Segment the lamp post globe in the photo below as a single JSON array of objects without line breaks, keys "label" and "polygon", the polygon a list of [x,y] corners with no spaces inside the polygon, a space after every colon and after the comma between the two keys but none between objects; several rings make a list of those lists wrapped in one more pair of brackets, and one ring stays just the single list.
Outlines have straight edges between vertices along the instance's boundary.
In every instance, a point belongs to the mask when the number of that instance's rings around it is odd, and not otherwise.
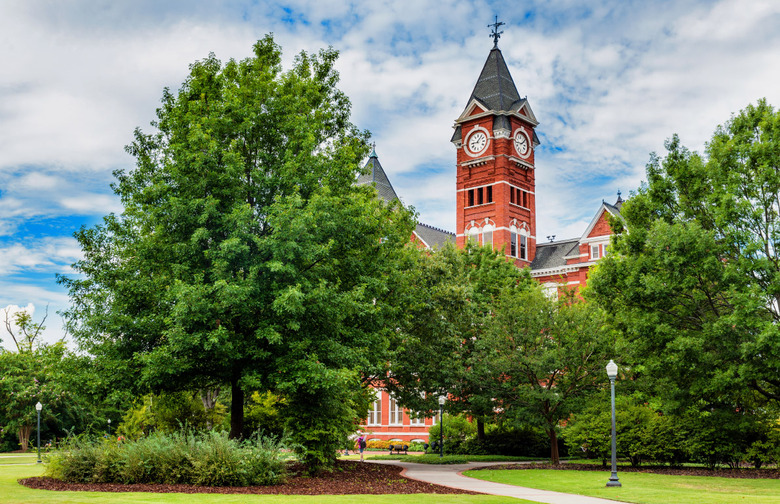
[{"label": "lamp post globe", "polygon": [[440,458],[443,458],[443,431],[444,427],[443,422],[443,409],[446,399],[445,395],[440,395],[438,400],[440,407]]},{"label": "lamp post globe", "polygon": [[35,406],[37,414],[37,464],[42,462],[41,458],[40,449],[40,416],[42,409],[42,405],[39,400]]},{"label": "lamp post globe", "polygon": [[615,406],[615,382],[618,371],[618,366],[611,359],[606,368],[607,374],[610,381],[611,389],[611,457],[612,473],[606,485],[608,487],[622,487],[617,475],[616,466],[616,429]]}]

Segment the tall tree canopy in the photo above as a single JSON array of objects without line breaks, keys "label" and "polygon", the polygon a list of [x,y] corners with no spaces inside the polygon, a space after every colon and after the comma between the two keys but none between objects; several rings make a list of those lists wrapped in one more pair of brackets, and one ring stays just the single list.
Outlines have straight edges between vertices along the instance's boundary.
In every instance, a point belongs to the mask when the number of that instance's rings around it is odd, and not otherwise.
[{"label": "tall tree canopy", "polygon": [[485,321],[487,329],[484,336],[476,342],[477,350],[482,357],[474,366],[473,373],[494,400],[493,406],[505,417],[527,420],[543,428],[550,439],[551,463],[559,463],[558,434],[559,427],[590,393],[604,386],[607,381],[605,365],[611,355],[610,331],[606,326],[603,312],[594,304],[582,302],[575,294],[556,301],[547,297],[540,286],[524,290],[506,290],[501,293]]},{"label": "tall tree canopy", "polygon": [[766,401],[777,405],[780,400],[780,168],[780,114],[763,100],[732,117],[724,126],[718,127],[703,156],[684,148],[676,135],[666,143],[666,157],[652,156],[647,168],[648,181],[621,209],[625,222],[615,222],[618,231],[609,255],[600,262],[589,279],[590,290],[611,313],[630,340],[635,368],[654,378],[659,390],[681,408],[701,401],[709,407],[720,405],[730,411]]},{"label": "tall tree canopy", "polygon": [[73,307],[67,313],[72,334],[84,349],[111,363],[116,372],[151,390],[195,388],[226,384],[232,389],[231,436],[242,433],[245,390],[274,390],[284,395],[297,418],[289,424],[307,462],[322,466],[332,457],[355,418],[365,416],[366,400],[362,374],[381,365],[394,332],[394,269],[406,256],[414,218],[409,212],[379,203],[372,188],[353,186],[361,159],[367,154],[366,135],[349,122],[350,100],[337,88],[336,51],[329,49],[314,55],[300,53],[289,71],[282,71],[280,49],[269,35],[255,44],[253,57],[223,64],[212,55],[190,66],[190,74],[176,94],[165,89],[153,133],[135,132],[135,140],[126,150],[137,159],[135,170],[116,173],[115,190],[125,208],[120,215],[109,214],[100,225],[76,233],[85,258],[74,265],[80,276],[60,279],[69,289]]},{"label": "tall tree canopy", "polygon": [[480,438],[484,436],[484,418],[494,416],[493,391],[486,388],[484,378],[474,372],[476,364],[486,356],[478,350],[478,342],[487,329],[488,318],[499,295],[505,290],[528,290],[534,285],[526,269],[519,269],[500,252],[484,247],[470,246],[463,251],[449,244],[434,253],[420,255],[418,264],[408,278],[412,286],[406,306],[404,323],[398,328],[403,340],[394,351],[387,388],[400,402],[415,411],[432,413],[438,409],[437,397],[443,393],[448,397],[447,410],[452,413],[466,413],[477,419]]}]

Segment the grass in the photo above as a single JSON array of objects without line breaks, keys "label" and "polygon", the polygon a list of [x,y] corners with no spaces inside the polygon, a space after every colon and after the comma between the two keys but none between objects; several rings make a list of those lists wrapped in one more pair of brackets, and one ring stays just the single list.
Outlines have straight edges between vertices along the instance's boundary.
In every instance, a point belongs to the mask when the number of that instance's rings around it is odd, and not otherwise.
[{"label": "grass", "polygon": [[446,455],[442,458],[437,454],[429,454],[425,455],[421,454],[419,455],[370,455],[366,457],[367,459],[380,460],[395,460],[407,462],[430,464],[460,464],[470,462],[508,462],[531,461],[540,460],[537,458],[521,457],[494,455]]},{"label": "grass", "polygon": [[731,504],[737,502],[748,502],[752,504],[780,504],[780,479],[743,479],[697,476],[674,476],[639,473],[617,473],[623,486],[619,488],[605,488],[610,472],[553,470],[482,470],[466,472],[468,476],[483,480],[539,489],[556,491],[642,504]]},{"label": "grass", "polygon": [[[0,454],[0,465],[19,464],[31,464],[36,463],[37,459],[37,453],[15,453],[11,454]],[[44,455],[42,453],[42,458]]]},{"label": "grass", "polygon": [[125,493],[81,492],[58,492],[29,489],[18,484],[17,479],[41,475],[44,471],[42,466],[34,463],[37,457],[33,457],[29,460],[34,465],[14,465],[0,466],[0,499],[3,504],[28,504],[32,502],[43,504],[210,504],[313,504],[317,503],[332,504],[364,504],[369,501],[373,504],[415,504],[423,500],[428,504],[493,504],[520,503],[535,504],[530,501],[524,501],[498,496],[483,496],[427,494],[423,497],[419,494],[405,495],[392,495],[300,496],[276,495],[165,494],[129,492]]}]

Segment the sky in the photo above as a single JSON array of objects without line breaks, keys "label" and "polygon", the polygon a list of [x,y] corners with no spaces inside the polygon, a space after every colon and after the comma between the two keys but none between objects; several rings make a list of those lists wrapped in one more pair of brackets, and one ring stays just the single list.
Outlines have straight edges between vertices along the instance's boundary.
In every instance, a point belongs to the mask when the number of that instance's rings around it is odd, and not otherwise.
[{"label": "sky", "polygon": [[[269,32],[283,48],[286,68],[300,51],[315,52],[330,45],[339,50],[340,87],[351,98],[354,124],[371,132],[379,159],[403,202],[414,207],[424,223],[455,232],[455,148],[450,142],[453,123],[463,110],[493,43],[488,26],[497,18],[505,23],[499,45],[521,96],[526,96],[540,124],[536,129],[541,141],[535,155],[538,239],[554,234],[559,240],[581,235],[604,199],[613,204],[619,189],[625,198],[640,186],[651,151],[663,154],[665,140],[677,133],[688,148],[703,152],[716,127],[761,97],[780,107],[780,2],[773,0],[629,0],[595,1],[379,0],[350,2],[345,0],[240,1],[156,0],[108,1],[0,0],[0,310],[27,309],[39,322],[48,308],[44,339],[51,342],[64,337],[59,311],[68,308],[68,294],[56,281],[56,274],[73,275],[72,265],[82,254],[72,234],[82,226],[95,226],[106,214],[123,210],[110,186],[114,170],[133,170],[133,159],[124,150],[137,126],[149,133],[165,86],[176,91],[188,74],[188,65],[213,53],[223,61],[250,57],[252,44]],[[7,349],[14,344],[0,324],[0,338]]]}]

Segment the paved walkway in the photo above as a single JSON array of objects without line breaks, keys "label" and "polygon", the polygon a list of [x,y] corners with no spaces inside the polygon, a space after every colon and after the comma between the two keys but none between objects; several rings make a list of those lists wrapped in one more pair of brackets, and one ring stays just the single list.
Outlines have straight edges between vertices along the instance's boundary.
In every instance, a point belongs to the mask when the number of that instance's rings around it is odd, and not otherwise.
[{"label": "paved walkway", "polygon": [[378,460],[367,460],[367,462],[394,465],[398,465],[404,468],[404,475],[409,478],[454,488],[489,494],[514,497],[547,504],[625,504],[618,501],[592,497],[542,490],[484,481],[461,475],[463,471],[486,466],[506,464],[494,462],[473,462],[465,464],[440,465]]}]

